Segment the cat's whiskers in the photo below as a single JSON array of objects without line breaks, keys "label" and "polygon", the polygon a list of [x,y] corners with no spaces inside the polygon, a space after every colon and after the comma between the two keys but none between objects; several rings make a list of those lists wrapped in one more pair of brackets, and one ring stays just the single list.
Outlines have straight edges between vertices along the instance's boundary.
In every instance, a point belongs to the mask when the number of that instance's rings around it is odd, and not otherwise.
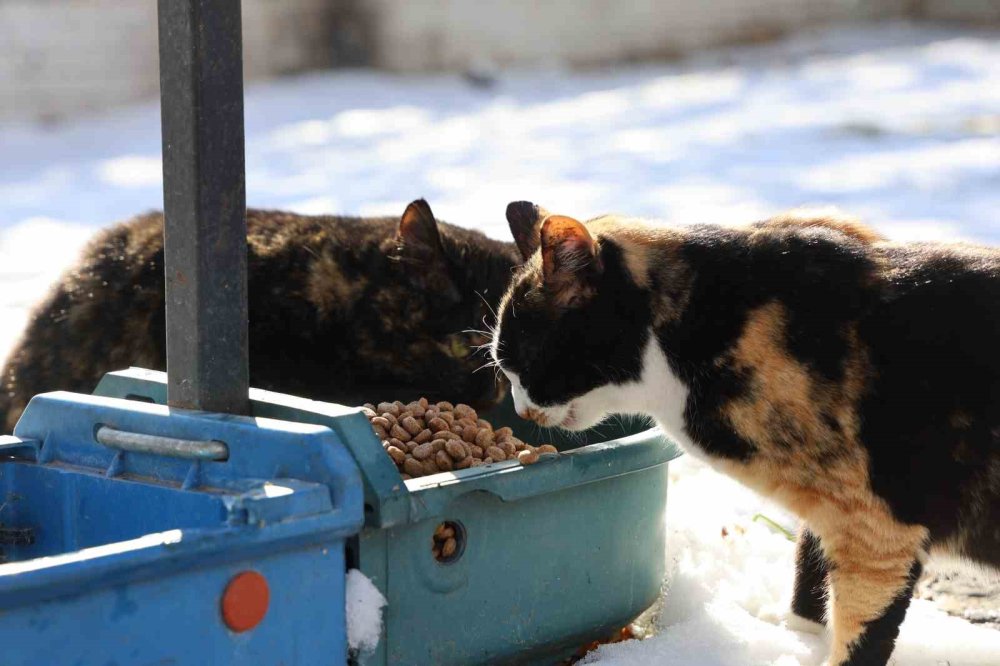
[{"label": "cat's whiskers", "polygon": [[495,361],[487,361],[487,362],[478,367],[473,371],[473,375],[474,374],[486,368],[495,367]]},{"label": "cat's whiskers", "polygon": [[[494,317],[494,321],[498,319],[498,314],[494,308],[480,291],[475,291],[476,295],[478,295]],[[493,328],[486,324],[488,328]]]},{"label": "cat's whiskers", "polygon": [[489,330],[471,329],[466,329],[462,331],[462,333],[479,335],[487,339],[487,342],[477,345],[470,345],[470,348],[479,351],[486,349],[492,346],[493,331]]},{"label": "cat's whiskers", "polygon": [[487,330],[475,329],[465,329],[460,332],[465,333],[469,333],[478,334],[486,336],[490,335],[492,332]]}]

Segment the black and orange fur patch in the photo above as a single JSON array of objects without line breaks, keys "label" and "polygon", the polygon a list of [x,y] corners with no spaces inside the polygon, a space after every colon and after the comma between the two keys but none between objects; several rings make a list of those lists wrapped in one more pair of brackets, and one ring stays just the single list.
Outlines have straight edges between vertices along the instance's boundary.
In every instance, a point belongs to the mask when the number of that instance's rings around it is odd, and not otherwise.
[{"label": "black and orange fur patch", "polygon": [[535,405],[562,405],[601,386],[640,379],[642,350],[651,334],[687,392],[683,427],[695,446],[719,469],[797,513],[808,527],[809,541],[800,551],[801,579],[795,604],[810,619],[827,620],[833,637],[831,665],[886,663],[925,551],[939,548],[1000,569],[1000,362],[1000,250],[956,244],[895,244],[851,218],[797,213],[738,228],[706,225],[667,228],[606,216],[586,224],[597,243],[602,272],[592,280],[594,294],[573,308],[548,308],[547,286],[536,255],[516,278],[501,304],[498,346],[502,366],[517,374]]}]

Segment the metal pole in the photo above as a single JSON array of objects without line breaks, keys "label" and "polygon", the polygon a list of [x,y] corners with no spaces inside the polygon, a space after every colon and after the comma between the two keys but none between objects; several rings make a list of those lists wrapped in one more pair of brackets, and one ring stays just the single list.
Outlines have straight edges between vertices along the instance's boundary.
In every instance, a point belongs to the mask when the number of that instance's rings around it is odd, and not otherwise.
[{"label": "metal pole", "polygon": [[241,12],[240,0],[158,0],[165,222],[166,339],[169,405],[178,407],[239,414],[248,413],[248,389],[245,184]]}]

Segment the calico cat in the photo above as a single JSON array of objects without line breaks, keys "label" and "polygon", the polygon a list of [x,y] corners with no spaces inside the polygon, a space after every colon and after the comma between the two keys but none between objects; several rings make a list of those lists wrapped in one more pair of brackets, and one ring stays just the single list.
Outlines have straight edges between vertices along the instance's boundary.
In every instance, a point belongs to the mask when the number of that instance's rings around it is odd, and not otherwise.
[{"label": "calico cat", "polygon": [[[364,218],[299,215],[277,211],[247,210],[250,385],[348,405],[394,399],[459,399],[483,407],[496,403],[503,390],[491,372],[474,372],[484,360],[472,352],[489,338],[478,330],[502,293],[519,258],[514,244],[494,241],[480,233],[437,222],[426,201],[411,202],[401,218]],[[54,390],[91,391],[105,372],[134,365],[155,369],[165,369],[165,335],[162,213],[150,213],[101,232],[89,245],[78,264],[64,274],[35,312],[3,369],[0,409],[8,433],[33,394]]]},{"label": "calico cat", "polygon": [[694,455],[802,517],[792,617],[830,625],[830,666],[886,665],[927,553],[945,553],[1000,569],[1000,375],[1000,251],[966,244],[892,243],[853,220],[793,213],[737,229],[709,225],[669,228],[609,215],[583,223],[520,201],[509,206],[507,216],[525,261],[501,302],[490,352],[510,382],[518,413],[541,424],[582,431],[612,413],[647,414]]}]

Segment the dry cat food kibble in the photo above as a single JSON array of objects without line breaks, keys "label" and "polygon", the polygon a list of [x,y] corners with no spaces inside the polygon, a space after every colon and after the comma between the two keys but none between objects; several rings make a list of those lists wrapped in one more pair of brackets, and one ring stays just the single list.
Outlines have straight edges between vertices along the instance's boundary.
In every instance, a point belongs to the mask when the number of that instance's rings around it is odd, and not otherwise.
[{"label": "dry cat food kibble", "polygon": [[432,537],[432,552],[436,560],[446,563],[456,560],[460,555],[461,541],[463,538],[463,533],[462,529],[458,524],[451,522],[443,522],[438,525]]},{"label": "dry cat food kibble", "polygon": [[459,470],[507,460],[516,460],[524,466],[538,462],[540,455],[558,453],[556,447],[550,444],[535,446],[527,444],[515,437],[509,427],[495,429],[488,421],[481,419],[473,408],[467,405],[447,402],[429,403],[425,398],[406,404],[399,401],[365,405],[363,409],[386,452],[393,460],[405,480],[446,471]]},{"label": "dry cat food kibble", "polygon": [[616,632],[606,639],[593,641],[583,646],[572,656],[560,662],[560,666],[569,666],[577,663],[604,644],[612,644],[630,640],[636,638],[630,626],[626,626]]}]

